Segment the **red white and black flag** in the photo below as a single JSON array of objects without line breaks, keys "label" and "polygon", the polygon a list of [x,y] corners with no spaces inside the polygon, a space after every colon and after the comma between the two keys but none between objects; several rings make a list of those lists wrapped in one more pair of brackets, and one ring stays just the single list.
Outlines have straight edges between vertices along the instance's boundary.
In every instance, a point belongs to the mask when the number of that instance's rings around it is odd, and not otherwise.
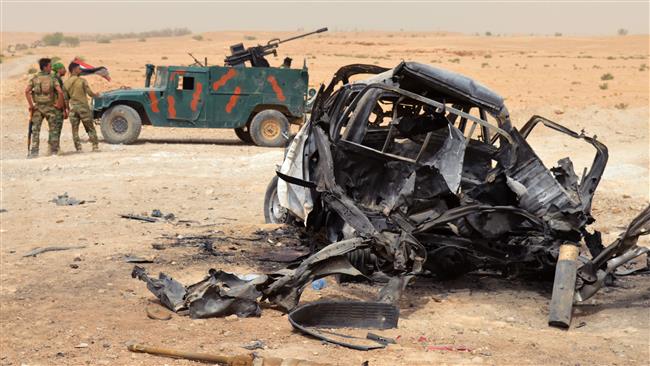
[{"label": "red white and black flag", "polygon": [[108,81],[112,81],[111,80],[108,69],[104,66],[96,67],[86,63],[78,58],[74,58],[73,62],[80,65],[81,71],[81,75],[94,75],[92,74],[98,75],[104,78]]}]

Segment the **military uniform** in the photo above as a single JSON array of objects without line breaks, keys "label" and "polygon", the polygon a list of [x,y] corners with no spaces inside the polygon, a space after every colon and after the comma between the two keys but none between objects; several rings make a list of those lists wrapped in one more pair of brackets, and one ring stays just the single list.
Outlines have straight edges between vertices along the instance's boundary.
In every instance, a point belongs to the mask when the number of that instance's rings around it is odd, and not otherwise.
[{"label": "military uniform", "polygon": [[[55,119],[53,125],[51,125],[49,132],[49,137],[51,152],[54,153],[60,153],[60,135],[61,135],[64,118],[64,108],[60,109],[55,109]],[[57,74],[57,69],[53,71],[53,76],[62,90],[63,90],[63,81],[61,77]],[[63,67],[63,65],[60,66]]]},{"label": "military uniform", "polygon": [[40,132],[43,120],[47,118],[49,130],[49,136],[48,140],[51,152],[58,150],[58,146],[54,147],[55,141],[55,136],[52,132],[56,130],[57,116],[56,99],[57,101],[56,84],[57,80],[49,73],[41,71],[30,80],[31,91],[34,104],[31,120],[32,126],[32,139],[30,155],[37,156],[39,151],[40,138]]},{"label": "military uniform", "polygon": [[72,127],[72,131],[74,144],[77,151],[81,151],[81,144],[78,132],[80,122],[82,123],[88,135],[93,147],[93,151],[98,150],[98,139],[93,120],[93,116],[87,100],[87,95],[94,95],[86,80],[78,76],[72,75],[64,83],[64,93],[69,100],[70,110],[69,117]]}]

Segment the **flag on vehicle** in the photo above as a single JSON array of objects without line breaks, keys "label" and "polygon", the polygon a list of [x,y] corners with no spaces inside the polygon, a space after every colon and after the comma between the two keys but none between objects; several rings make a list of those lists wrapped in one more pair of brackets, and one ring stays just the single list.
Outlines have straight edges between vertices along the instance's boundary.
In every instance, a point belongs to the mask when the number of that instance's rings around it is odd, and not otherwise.
[{"label": "flag on vehicle", "polygon": [[112,81],[111,80],[108,69],[104,66],[96,67],[86,63],[77,57],[72,62],[79,64],[81,69],[81,75],[94,75],[92,74],[98,75],[104,78],[108,81]]}]

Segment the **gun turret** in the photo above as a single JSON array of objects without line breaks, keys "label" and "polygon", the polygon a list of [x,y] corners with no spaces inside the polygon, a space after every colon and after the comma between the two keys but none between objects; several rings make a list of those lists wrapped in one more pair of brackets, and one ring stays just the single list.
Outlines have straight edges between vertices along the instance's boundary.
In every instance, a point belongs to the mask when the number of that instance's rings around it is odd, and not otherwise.
[{"label": "gun turret", "polygon": [[277,38],[269,40],[266,45],[261,45],[245,48],[242,42],[231,46],[230,47],[231,54],[224,59],[225,66],[236,66],[243,65],[249,61],[252,67],[268,67],[270,66],[265,56],[272,54],[277,57],[277,49],[280,44],[308,36],[314,34],[325,32],[329,29],[325,27],[312,32],[307,33],[281,40]]}]

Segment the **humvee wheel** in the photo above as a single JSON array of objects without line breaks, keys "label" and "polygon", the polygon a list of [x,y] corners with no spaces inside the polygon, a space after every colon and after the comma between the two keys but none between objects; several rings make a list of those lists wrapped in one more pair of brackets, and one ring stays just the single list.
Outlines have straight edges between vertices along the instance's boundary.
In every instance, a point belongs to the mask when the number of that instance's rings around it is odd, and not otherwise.
[{"label": "humvee wheel", "polygon": [[236,128],[234,129],[235,133],[240,140],[246,143],[253,143],[250,133],[249,125],[240,128]]},{"label": "humvee wheel", "polygon": [[285,145],[289,137],[289,123],[286,117],[281,112],[274,110],[263,110],[254,117],[250,125],[250,134],[254,143],[259,146],[274,147],[280,147]]},{"label": "humvee wheel", "polygon": [[142,124],[141,119],[136,110],[129,106],[125,105],[115,105],[103,113],[101,120],[101,131],[105,141],[112,144],[128,144],[136,141],[141,131]]}]

